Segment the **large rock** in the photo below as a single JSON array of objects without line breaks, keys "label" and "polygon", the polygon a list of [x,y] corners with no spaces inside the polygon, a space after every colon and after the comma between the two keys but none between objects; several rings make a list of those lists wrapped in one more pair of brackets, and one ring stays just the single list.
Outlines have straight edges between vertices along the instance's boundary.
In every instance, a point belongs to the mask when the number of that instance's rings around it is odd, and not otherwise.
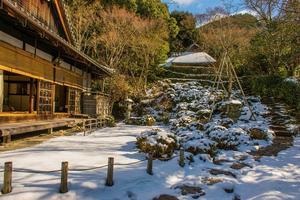
[{"label": "large rock", "polygon": [[241,116],[242,109],[243,105],[241,101],[237,100],[230,100],[223,102],[218,106],[219,108],[218,110],[223,114],[235,121]]},{"label": "large rock", "polygon": [[158,197],[153,198],[153,200],[179,200],[177,197],[169,195],[164,194],[162,195],[161,195]]},{"label": "large rock", "polygon": [[188,195],[195,199],[197,199],[201,196],[204,196],[205,194],[205,193],[201,187],[195,186],[182,185],[180,186],[175,187],[175,189],[179,189],[181,190],[181,194],[185,196]]}]

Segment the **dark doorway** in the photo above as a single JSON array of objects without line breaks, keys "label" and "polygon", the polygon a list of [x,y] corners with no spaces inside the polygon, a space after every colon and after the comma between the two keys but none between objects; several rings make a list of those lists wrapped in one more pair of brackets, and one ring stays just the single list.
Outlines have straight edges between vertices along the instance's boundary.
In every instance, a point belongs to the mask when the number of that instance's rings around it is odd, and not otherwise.
[{"label": "dark doorway", "polygon": [[67,87],[59,85],[55,85],[55,112],[60,113],[66,113],[68,112],[67,105],[67,96],[68,92]]}]

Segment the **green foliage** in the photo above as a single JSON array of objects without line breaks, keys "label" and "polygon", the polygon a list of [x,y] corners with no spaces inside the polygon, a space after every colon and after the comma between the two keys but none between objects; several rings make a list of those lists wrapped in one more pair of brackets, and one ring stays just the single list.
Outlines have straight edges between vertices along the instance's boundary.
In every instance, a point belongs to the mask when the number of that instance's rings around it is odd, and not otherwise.
[{"label": "green foliage", "polygon": [[131,11],[136,12],[137,10],[137,4],[136,0],[101,0],[101,3],[106,7],[111,7],[117,5],[123,8],[125,8]]},{"label": "green foliage", "polygon": [[109,127],[115,127],[116,125],[115,118],[112,116],[108,116],[110,117],[106,117],[105,122],[106,120],[106,125]]},{"label": "green foliage", "polygon": [[288,75],[292,75],[294,70],[297,66],[296,57],[298,57],[300,52],[300,47],[297,43],[297,39],[300,35],[300,25],[278,22],[274,22],[268,25],[268,29],[265,29],[261,31],[252,39],[251,44],[249,62],[251,68],[255,69],[259,72],[263,72],[266,74],[276,74],[283,73]]},{"label": "green foliage", "polygon": [[[222,23],[225,24],[226,24],[230,27],[234,28],[238,27],[239,28],[244,28],[251,29],[256,28],[259,26],[260,26],[258,19],[252,15],[248,14],[240,14],[236,15],[232,15],[222,19]],[[201,27],[202,29],[219,28],[220,28],[220,20],[216,20]]]},{"label": "green foliage", "polygon": [[178,28],[179,26],[179,31],[176,37],[172,39],[170,43],[171,47],[171,52],[180,52],[185,51],[188,47],[194,43],[197,43],[196,18],[191,14],[192,13],[175,11],[171,13],[171,17],[173,17],[177,22]]},{"label": "green foliage", "polygon": [[292,107],[296,107],[299,111],[300,109],[300,84],[295,83],[290,81],[285,81],[284,77],[274,75],[272,76],[254,77],[252,78],[244,79],[243,82],[244,87],[252,92],[252,93],[268,97],[274,97],[282,100]]}]

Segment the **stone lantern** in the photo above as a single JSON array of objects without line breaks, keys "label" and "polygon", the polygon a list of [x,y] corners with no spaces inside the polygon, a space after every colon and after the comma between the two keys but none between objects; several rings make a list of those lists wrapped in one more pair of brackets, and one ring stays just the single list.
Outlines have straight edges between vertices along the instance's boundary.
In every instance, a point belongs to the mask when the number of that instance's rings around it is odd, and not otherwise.
[{"label": "stone lantern", "polygon": [[126,109],[127,107],[126,112],[126,120],[127,122],[130,118],[131,116],[132,107],[133,103],[134,103],[132,99],[127,98],[125,101],[126,105]]}]

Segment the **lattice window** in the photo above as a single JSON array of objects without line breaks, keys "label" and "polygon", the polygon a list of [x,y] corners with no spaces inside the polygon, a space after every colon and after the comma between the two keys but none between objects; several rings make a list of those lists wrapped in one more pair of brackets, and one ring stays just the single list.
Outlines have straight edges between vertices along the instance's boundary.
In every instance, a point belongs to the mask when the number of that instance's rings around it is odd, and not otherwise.
[{"label": "lattice window", "polygon": [[70,88],[69,89],[69,112],[73,114],[77,114],[81,113],[81,108],[80,110],[81,104],[81,91],[76,89]]},{"label": "lattice window", "polygon": [[51,83],[42,81],[39,81],[39,91],[38,112],[40,114],[52,114],[53,112],[53,86]]}]

